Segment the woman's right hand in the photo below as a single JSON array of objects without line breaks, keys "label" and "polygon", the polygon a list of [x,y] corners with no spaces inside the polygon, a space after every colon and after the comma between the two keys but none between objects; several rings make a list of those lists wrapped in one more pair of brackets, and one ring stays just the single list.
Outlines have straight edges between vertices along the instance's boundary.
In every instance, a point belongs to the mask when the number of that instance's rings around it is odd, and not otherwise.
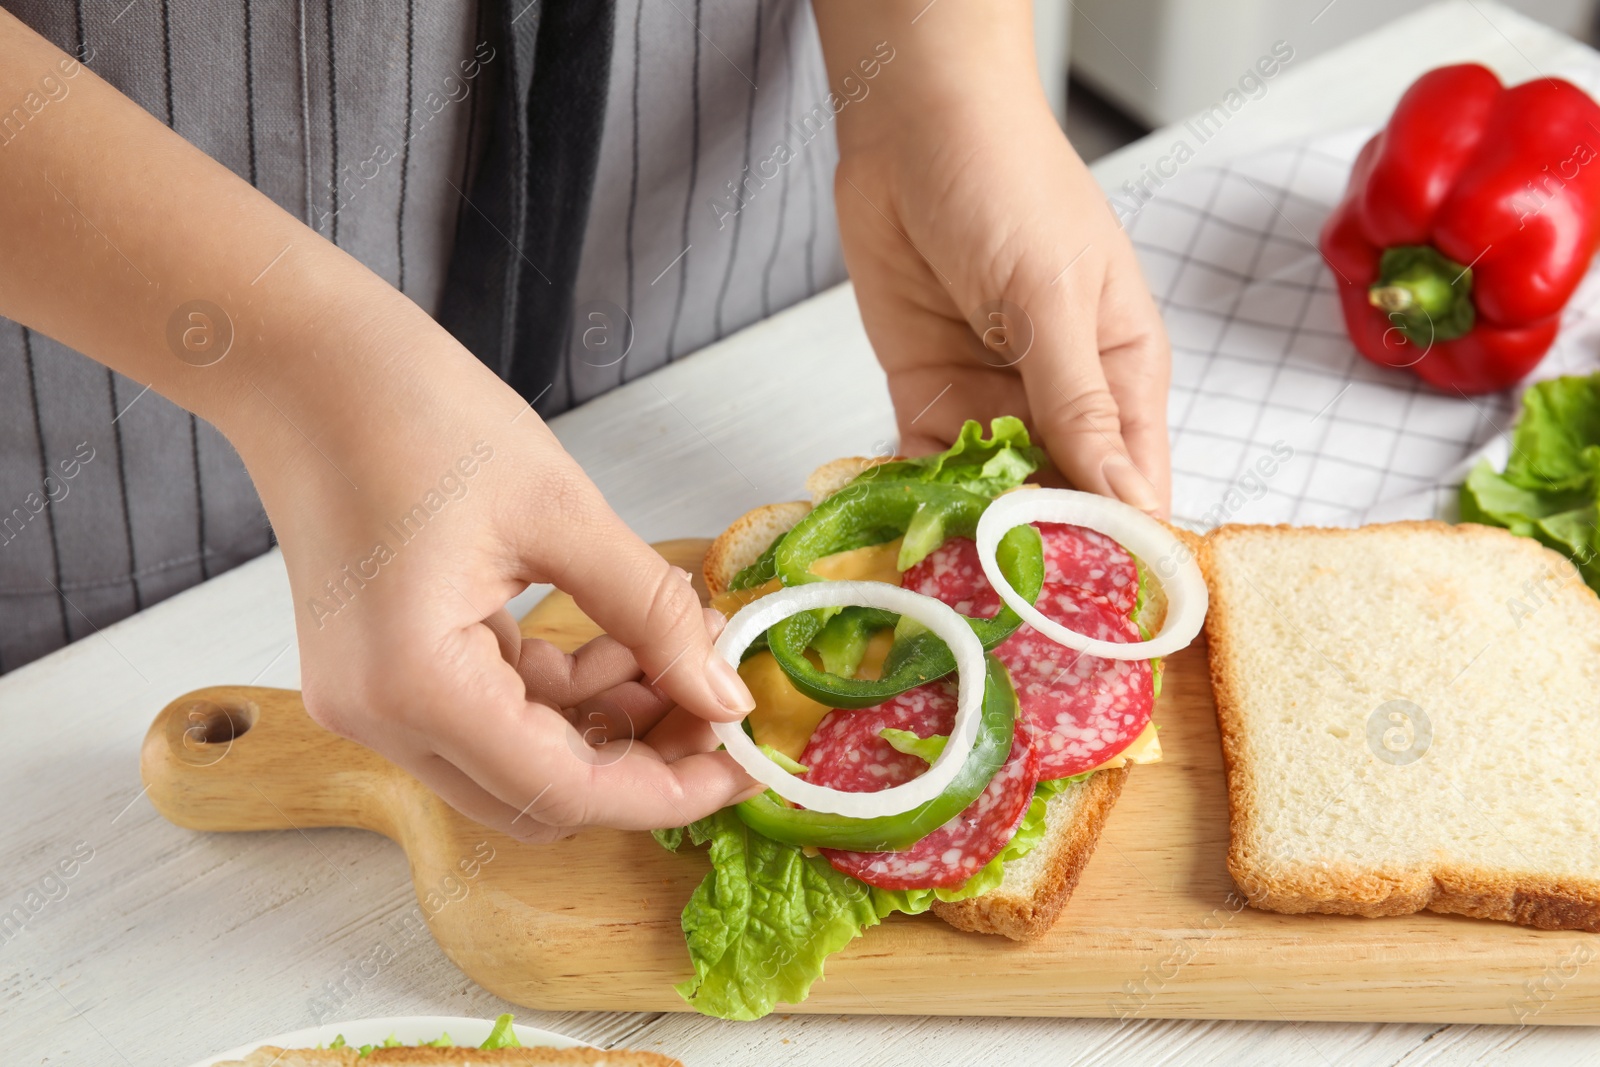
[{"label": "woman's right hand", "polygon": [[[21,100],[42,85],[54,86],[51,101],[0,154],[0,314],[47,334],[205,418],[224,431],[249,468],[281,544],[293,591],[306,704],[317,721],[390,757],[470,817],[523,839],[549,839],[582,824],[648,828],[682,825],[755,791],[754,784],[715,743],[706,720],[740,718],[751,699],[733,669],[711,654],[712,628],[688,582],[626,527],[527,404],[411,301],[1,9],[0,99]],[[521,640],[503,604],[532,581],[554,583],[610,634],[568,658],[543,642]],[[188,344],[215,327],[229,340],[196,352]]]},{"label": "woman's right hand", "polygon": [[[387,756],[472,819],[525,840],[551,840],[586,824],[641,829],[683,825],[758,790],[717,743],[707,720],[737,721],[754,703],[734,669],[711,649],[722,618],[701,606],[690,580],[632,533],[528,405],[436,326],[418,338],[414,326],[389,338],[401,354],[373,375],[346,417],[366,425],[322,436],[319,449],[282,427],[263,442],[246,433],[242,449],[278,534],[293,588],[306,707],[318,722]],[[562,588],[607,634],[568,656],[546,641],[523,639],[502,604],[534,581]]]}]

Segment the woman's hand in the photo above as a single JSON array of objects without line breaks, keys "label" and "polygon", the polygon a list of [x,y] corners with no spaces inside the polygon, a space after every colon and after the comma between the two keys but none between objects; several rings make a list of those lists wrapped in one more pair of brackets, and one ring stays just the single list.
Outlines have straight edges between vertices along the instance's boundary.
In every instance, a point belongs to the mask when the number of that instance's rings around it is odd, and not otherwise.
[{"label": "woman's hand", "polygon": [[[835,188],[843,249],[866,329],[888,377],[904,451],[914,454],[946,446],[966,418],[1023,417],[1072,486],[1117,497],[1148,512],[1165,513],[1170,496],[1166,409],[1170,356],[1165,333],[1132,251],[1100,189],[1060,131],[1044,99],[1034,64],[1029,5],[1013,0],[994,5],[926,4],[926,0],[845,7],[840,0],[818,0],[819,23],[835,84],[867,84],[867,95],[848,104],[838,116],[840,159]],[[859,57],[881,54],[880,40],[894,52],[870,82],[864,82]]]},{"label": "woman's hand", "polygon": [[[586,824],[639,829],[684,825],[755,791],[750,780],[718,746],[707,720],[738,720],[754,703],[733,668],[711,649],[722,617],[702,608],[686,573],[671,566],[630,531],[526,404],[441,331],[417,321],[397,329],[374,323],[367,336],[391,352],[346,417],[365,426],[319,433],[316,450],[287,431],[242,437],[241,447],[279,536],[293,588],[306,707],[320,724],[373,748],[420,778],[463,814],[522,840],[551,840]],[[524,639],[502,604],[532,581],[564,589],[609,634],[566,656],[548,642]],[[325,427],[317,401],[302,397],[284,406],[285,419]]]},{"label": "woman's hand", "polygon": [[[390,757],[471,818],[524,839],[544,841],[582,824],[648,828],[683,825],[757,789],[715,742],[706,720],[738,720],[753,702],[734,670],[712,652],[713,625],[686,579],[628,529],[529,407],[416,305],[9,15],[0,10],[0,98],[20,100],[47,79],[61,91],[0,154],[0,314],[47,333],[214,423],[228,436],[251,472],[282,546],[294,598],[306,705],[317,721]],[[568,658],[543,642],[523,641],[502,605],[533,581],[554,583],[610,634]]]}]

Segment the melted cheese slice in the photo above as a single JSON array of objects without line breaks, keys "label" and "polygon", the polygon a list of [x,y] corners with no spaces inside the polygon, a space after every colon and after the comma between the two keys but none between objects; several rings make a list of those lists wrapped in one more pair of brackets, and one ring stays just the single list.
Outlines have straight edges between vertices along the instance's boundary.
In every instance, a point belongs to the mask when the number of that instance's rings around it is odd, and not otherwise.
[{"label": "melted cheese slice", "polygon": [[[821,720],[833,709],[804,695],[795,688],[769,651],[763,650],[747,658],[738,669],[757,704],[747,718],[754,741],[759,745],[768,745],[798,762]],[[885,629],[870,638],[856,677],[870,680],[880,677],[882,665],[893,643],[893,632]],[[814,652],[807,655],[818,667]]]},{"label": "melted cheese slice", "polygon": [[[773,748],[798,761],[821,719],[832,709],[799,693],[768,651],[761,651],[747,658],[738,668],[757,705],[747,718],[754,742]],[[839,553],[814,561],[810,572],[828,580],[873,580],[899,586],[901,577],[896,565],[901,541],[897,540]],[[744,590],[729,590],[712,599],[712,607],[730,616],[744,606],[782,587],[775,578],[762,585]],[[891,630],[872,635],[855,677],[876,680],[894,639]]]},{"label": "melted cheese slice", "polygon": [[[831,708],[798,692],[770,653],[764,650],[747,658],[738,669],[757,704],[747,719],[755,743],[769,746],[798,762],[816,728]],[[813,562],[810,572],[828,580],[873,580],[899,586],[901,577],[896,565],[901,541],[897,540],[832,555]],[[1155,723],[1148,723],[1141,733],[1121,752],[1092,770],[1158,762],[1163,757]],[[777,578],[755,588],[727,591],[712,599],[712,606],[729,617],[745,605],[783,587]],[[887,629],[871,637],[856,678],[877,679],[894,637]],[[807,652],[815,665],[821,666],[814,653]]]},{"label": "melted cheese slice", "polygon": [[[892,541],[827,556],[813,562],[809,572],[827,580],[871,580],[899,586],[902,582],[897,563],[901,542],[898,538]],[[782,588],[781,580],[774,578],[759,586],[738,590],[729,589],[712,598],[711,605],[726,616],[730,616],[746,605]]]},{"label": "melted cheese slice", "polygon": [[1095,771],[1122,767],[1129,764],[1147,764],[1162,761],[1162,751],[1157,726],[1151,721],[1132,742],[1115,756],[1090,770]]}]

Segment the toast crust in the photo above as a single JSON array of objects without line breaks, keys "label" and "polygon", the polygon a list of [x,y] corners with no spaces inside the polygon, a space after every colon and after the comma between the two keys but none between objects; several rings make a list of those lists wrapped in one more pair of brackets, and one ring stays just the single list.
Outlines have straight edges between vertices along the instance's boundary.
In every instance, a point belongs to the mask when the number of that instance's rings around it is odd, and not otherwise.
[{"label": "toast crust", "polygon": [[792,501],[761,506],[745,513],[731,523],[713,542],[707,551],[703,564],[703,574],[707,588],[712,596],[718,596],[727,591],[734,575],[755,561],[778,536],[791,528],[810,512],[812,505],[804,501]]},{"label": "toast crust", "polygon": [[903,458],[899,456],[859,457],[840,458],[819,466],[806,479],[805,486],[812,496],[812,503],[817,504],[842,488],[869,468]]},{"label": "toast crust", "polygon": [[[1254,819],[1257,769],[1247,755],[1245,717],[1240,678],[1229,663],[1236,632],[1229,605],[1216,595],[1216,547],[1232,538],[1272,533],[1298,537],[1351,538],[1373,529],[1238,524],[1221,526],[1198,541],[1198,561],[1213,592],[1205,625],[1210,675],[1219,727],[1228,794],[1230,840],[1226,867],[1251,907],[1288,914],[1314,913],[1382,917],[1429,911],[1512,922],[1541,929],[1600,932],[1600,879],[1552,879],[1536,875],[1444,865],[1382,870],[1349,863],[1282,864],[1269,873],[1256,849],[1262,834]],[[1573,584],[1594,600],[1595,616],[1600,627],[1600,599],[1584,584],[1569,560],[1533,541],[1499,528],[1428,520],[1374,524],[1390,531],[1407,531],[1431,535],[1503,539],[1507,552],[1544,553],[1548,565],[1569,573]]]},{"label": "toast crust", "polygon": [[1040,843],[1038,847],[1052,850],[1046,868],[1028,894],[1007,894],[1004,886],[972,899],[951,903],[935,902],[930,909],[950,925],[962,931],[1000,935],[1016,941],[1033,941],[1046,934],[1071,896],[1095,848],[1106,821],[1121,792],[1131,767],[1127,766],[1096,772],[1085,784],[1087,791],[1065,839]]}]

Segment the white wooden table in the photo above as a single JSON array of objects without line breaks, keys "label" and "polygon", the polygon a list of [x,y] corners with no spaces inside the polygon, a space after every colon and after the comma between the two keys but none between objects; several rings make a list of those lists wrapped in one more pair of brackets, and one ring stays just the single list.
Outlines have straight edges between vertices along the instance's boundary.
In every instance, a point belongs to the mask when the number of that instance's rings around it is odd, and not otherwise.
[{"label": "white wooden table", "polygon": [[[28,919],[20,929],[0,927],[0,1061],[19,1064],[183,1064],[243,1041],[312,1024],[310,1000],[332,982],[350,990],[343,1018],[417,1013],[492,1015],[508,1007],[464,978],[427,938],[411,942],[372,977],[354,973],[413,900],[405,858],[390,841],[358,831],[205,836],[169,826],[141,795],[137,749],[154,711],[185,690],[214,683],[298,684],[289,595],[281,560],[274,552],[0,680],[0,746],[10,767],[0,782],[0,809],[12,817],[0,834],[0,914],[22,903]],[[891,408],[847,289],[838,289],[556,420],[556,430],[625,518],[648,539],[712,533],[750,505],[797,496],[805,473],[819,460],[866,451],[892,435]],[[1416,1025],[780,1016],[737,1026],[692,1015],[519,1013],[519,1020],[601,1043],[660,1048],[692,1064],[1058,1063],[1421,1064],[1600,1062],[1600,1036],[1589,1030]],[[1382,120],[1405,85],[1432,65],[1476,58],[1515,80],[1558,70],[1584,55],[1578,45],[1484,0],[1456,0],[1286,73],[1201,151],[1205,161],[1284,140]],[[1109,189],[1169,148],[1173,135],[1160,131],[1096,166]],[[63,884],[43,885],[44,875],[74,853],[92,856]]]}]

